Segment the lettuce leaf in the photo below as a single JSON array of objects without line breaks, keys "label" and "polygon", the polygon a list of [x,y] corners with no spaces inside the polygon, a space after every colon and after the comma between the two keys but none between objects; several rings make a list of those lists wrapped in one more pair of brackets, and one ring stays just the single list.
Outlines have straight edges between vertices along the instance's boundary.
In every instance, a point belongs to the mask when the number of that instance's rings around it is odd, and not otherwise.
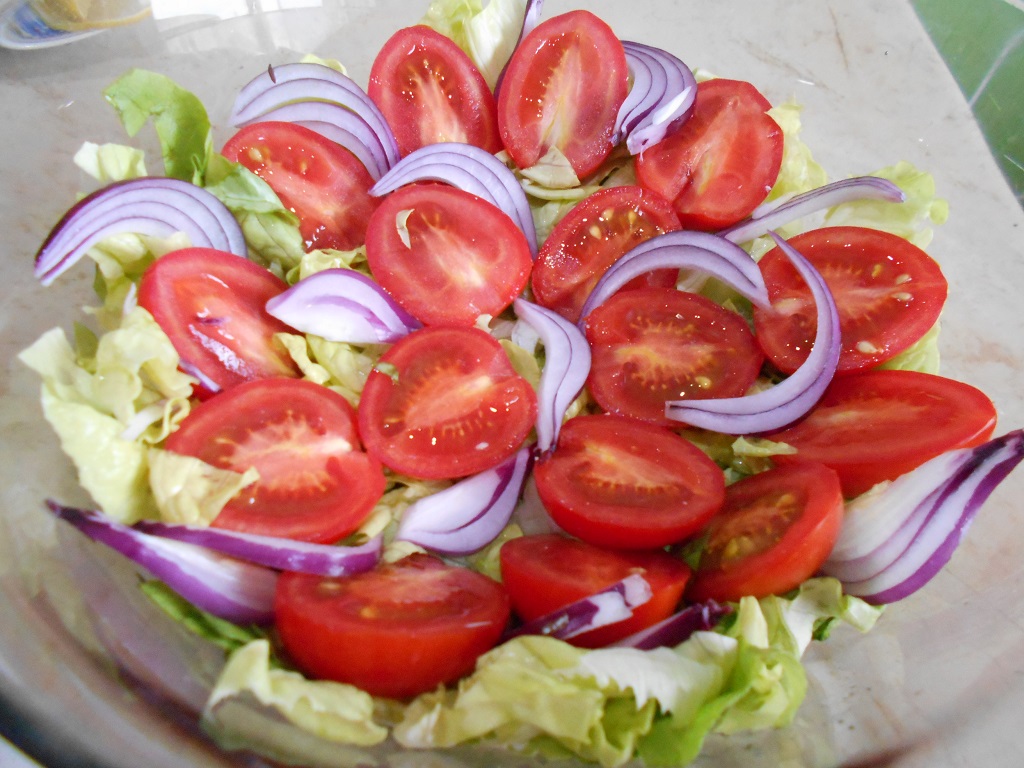
[{"label": "lettuce leaf", "polygon": [[218,468],[194,457],[175,453],[157,448],[150,448],[147,457],[149,472],[149,483],[162,520],[171,523],[199,526],[209,525],[227,503],[241,490],[257,481],[260,476],[254,467],[243,473]]},{"label": "lettuce leaf", "polygon": [[216,711],[224,701],[245,694],[253,695],[259,703],[272,709],[299,727],[322,738],[342,743],[367,746],[379,743],[387,737],[387,729],[374,721],[374,701],[370,695],[350,685],[326,681],[309,681],[296,672],[272,667],[270,660],[270,642],[257,638],[232,653],[208,701],[204,714],[204,724],[216,729]]},{"label": "lettuce leaf", "polygon": [[89,342],[89,349],[75,350],[61,329],[50,330],[18,356],[21,361],[41,376],[44,414],[60,438],[62,447],[75,464],[82,485],[104,511],[122,523],[155,516],[158,510],[148,483],[147,446],[160,442],[189,411],[189,398],[194,380],[178,369],[178,356],[166,335],[146,311],[136,306],[124,316],[119,327],[95,339],[81,333]]},{"label": "lettuce leaf", "polygon": [[518,42],[526,7],[526,0],[489,0],[485,6],[478,0],[433,0],[421,22],[452,39],[473,61],[492,90]]},{"label": "lettuce leaf", "polygon": [[152,121],[160,143],[166,175],[201,185],[212,150],[212,135],[209,117],[201,101],[193,94],[163,75],[142,69],[131,69],[104,90],[105,99],[113,106],[129,136],[135,136],[147,122]]},{"label": "lettuce leaf", "polygon": [[871,175],[890,180],[902,189],[907,197],[904,203],[895,203],[878,200],[866,200],[844,203],[829,210],[826,214],[825,223],[830,226],[865,226],[887,231],[905,238],[919,247],[924,248],[930,243],[933,233],[932,226],[944,223],[948,217],[948,202],[937,197],[934,179],[929,173],[919,170],[910,162],[900,161],[894,165],[875,171]]},{"label": "lettuce leaf", "polygon": [[461,681],[457,689],[432,692],[414,699],[393,731],[396,740],[408,747],[450,746],[485,738],[528,752],[549,755],[572,754],[610,766],[621,765],[637,754],[650,765],[681,766],[695,757],[708,733],[781,727],[791,722],[806,692],[806,675],[798,659],[824,622],[842,621],[864,632],[872,626],[880,611],[844,594],[835,579],[811,579],[791,596],[741,600],[734,620],[723,633],[698,633],[676,648],[646,652],[620,648],[585,651],[547,637],[519,637],[482,655],[473,674]]},{"label": "lettuce leaf", "polygon": [[95,179],[105,183],[109,183],[147,176],[145,161],[145,154],[142,150],[126,145],[107,143],[100,145],[90,142],[84,142],[73,158],[76,165]]}]

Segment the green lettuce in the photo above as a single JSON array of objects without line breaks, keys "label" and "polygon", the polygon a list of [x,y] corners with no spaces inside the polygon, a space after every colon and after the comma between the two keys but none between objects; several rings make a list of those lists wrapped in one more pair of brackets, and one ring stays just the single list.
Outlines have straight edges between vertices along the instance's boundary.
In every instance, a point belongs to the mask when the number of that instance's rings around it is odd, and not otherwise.
[{"label": "green lettuce", "polygon": [[166,522],[196,526],[209,525],[228,502],[240,491],[258,480],[259,476],[256,468],[250,468],[242,473],[215,467],[197,458],[151,447],[147,455],[149,482],[161,519]]},{"label": "green lettuce", "polygon": [[452,39],[474,62],[492,90],[501,72],[512,53],[518,40],[526,7],[526,0],[491,0],[484,6],[480,0],[433,0],[421,22]]},{"label": "green lettuce", "polygon": [[74,161],[76,165],[98,181],[108,183],[147,176],[145,154],[142,150],[129,146],[110,143],[99,145],[92,142],[85,142],[75,154]]},{"label": "green lettuce", "polygon": [[224,701],[245,694],[253,695],[259,703],[272,709],[299,727],[322,738],[342,743],[366,746],[379,743],[387,737],[387,729],[374,721],[374,701],[370,695],[350,685],[327,681],[310,681],[292,671],[271,666],[270,643],[264,639],[255,639],[232,653],[209,698],[204,713],[204,723],[213,730],[217,729],[217,709]]},{"label": "green lettuce", "polygon": [[212,150],[212,136],[210,122],[204,106],[198,98],[164,75],[140,69],[132,69],[112,83],[104,92],[105,98],[115,109],[128,135],[134,136],[151,120],[160,144],[166,175],[201,185]]},{"label": "green lettuce", "polygon": [[919,247],[924,248],[930,243],[933,233],[932,226],[944,223],[948,217],[948,202],[937,197],[934,178],[928,173],[920,170],[909,162],[901,161],[894,165],[875,171],[871,175],[890,180],[903,190],[907,199],[902,204],[878,200],[863,200],[844,203],[829,210],[826,214],[825,223],[830,226],[863,226],[883,230],[905,238]]},{"label": "green lettuce", "polygon": [[842,621],[864,632],[871,628],[880,611],[844,594],[835,579],[811,579],[791,596],[742,600],[728,629],[720,633],[700,632],[677,647],[648,651],[620,648],[585,651],[548,637],[532,636],[515,638],[480,657],[475,671],[454,689],[425,693],[410,704],[392,735],[406,747],[452,746],[485,738],[529,752],[549,755],[572,754],[610,766],[621,765],[637,754],[651,765],[679,766],[695,758],[708,733],[781,727],[790,723],[804,696],[807,681],[799,658],[824,622]]},{"label": "green lettuce", "polygon": [[178,355],[160,327],[144,309],[136,307],[123,316],[120,326],[96,339],[83,332],[88,348],[74,349],[61,329],[52,329],[19,355],[19,359],[41,377],[43,413],[58,434],[63,448],[77,468],[82,485],[102,509],[117,520],[128,523],[156,515],[156,505],[148,483],[147,445],[158,444],[189,411],[189,398],[194,380],[178,369]]}]

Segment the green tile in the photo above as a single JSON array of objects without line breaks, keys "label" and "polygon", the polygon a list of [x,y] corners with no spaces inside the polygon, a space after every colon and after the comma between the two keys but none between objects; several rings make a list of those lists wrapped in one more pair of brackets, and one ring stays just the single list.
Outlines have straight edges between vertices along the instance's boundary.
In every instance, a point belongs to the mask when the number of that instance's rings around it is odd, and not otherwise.
[{"label": "green tile", "polygon": [[972,108],[997,161],[1019,200],[1024,201],[1024,6],[1005,0],[914,0],[914,7]]}]

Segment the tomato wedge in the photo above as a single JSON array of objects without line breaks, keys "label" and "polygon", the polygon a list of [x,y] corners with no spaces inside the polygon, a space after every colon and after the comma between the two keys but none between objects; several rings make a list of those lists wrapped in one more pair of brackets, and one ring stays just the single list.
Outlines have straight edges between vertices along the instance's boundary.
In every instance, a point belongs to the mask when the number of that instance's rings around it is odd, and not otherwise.
[{"label": "tomato wedge", "polygon": [[596,648],[618,641],[666,618],[675,611],[691,574],[690,568],[680,560],[662,551],[612,551],[556,534],[521,536],[504,543],[500,550],[502,580],[510,596],[513,612],[524,621],[531,621],[598,592],[633,574],[639,574],[647,580],[653,593],[651,600],[633,610],[633,615],[626,620],[594,629],[571,638],[568,642],[579,647]]},{"label": "tomato wedge", "polygon": [[402,700],[435,689],[438,685],[452,683],[472,670],[479,655],[493,647],[504,630],[510,614],[508,597],[499,583],[470,569],[446,564],[431,555],[417,554],[357,575],[335,578],[296,573],[282,573],[275,594],[275,624],[285,649],[303,671],[315,678],[352,684],[373,695]]},{"label": "tomato wedge", "polygon": [[566,532],[592,544],[613,549],[655,549],[679,542],[700,531],[724,501],[724,473],[700,449],[667,428],[613,415],[578,416],[564,423],[556,449],[536,463],[534,473],[538,494],[553,520]]},{"label": "tomato wedge", "polygon": [[195,407],[165,442],[168,450],[198,458],[214,466],[239,472],[255,467],[260,474],[257,482],[238,493],[213,521],[212,526],[238,531],[322,543],[334,543],[359,528],[385,490],[385,480],[381,464],[363,452],[358,435],[355,411],[342,396],[325,387],[302,379],[279,379],[248,381]]},{"label": "tomato wedge", "polygon": [[[577,322],[584,303],[598,281],[611,265],[639,244],[657,235],[681,228],[670,203],[656,194],[633,184],[599,190],[576,205],[556,224],[540,249],[531,277],[531,285],[537,302],[556,311],[571,322]],[[667,269],[653,271],[630,282],[624,289],[647,286],[674,287],[678,276],[678,270]]]},{"label": "tomato wedge", "polygon": [[[839,374],[874,367],[898,355],[918,340],[938,321],[949,287],[937,263],[923,251],[897,235],[868,228],[845,226],[820,228],[791,238],[788,242],[811,262],[824,278],[835,299],[840,317],[842,344],[838,370]],[[773,248],[759,262],[772,304],[771,309],[754,308],[755,329],[760,345],[772,363],[784,373],[793,373],[807,358],[817,330],[816,309],[810,290],[780,248]]]},{"label": "tomato wedge", "polygon": [[591,395],[605,411],[631,416],[653,423],[668,426],[674,424],[665,417],[665,401],[671,400],[742,396],[758,376],[764,358],[751,331],[741,316],[700,295],[669,288],[644,288],[618,292],[588,315],[584,329],[592,351],[592,366],[587,382]]},{"label": "tomato wedge", "polygon": [[289,327],[267,314],[264,307],[268,300],[286,290],[287,285],[269,271],[238,255],[206,248],[188,248],[169,253],[155,261],[144,273],[139,285],[138,303],[151,314],[170,339],[185,369],[200,376],[204,383],[196,391],[202,398],[249,380],[279,376],[296,377],[300,372],[284,348],[272,339],[275,333],[292,331]]},{"label": "tomato wedge", "polygon": [[772,105],[748,82],[713,78],[699,84],[694,109],[689,119],[677,130],[636,158],[635,167],[638,182],[672,201],[683,228],[712,231],[732,225],[749,215],[766,197],[777,178],[782,161],[783,135],[778,125],[767,113]]},{"label": "tomato wedge", "polygon": [[590,12],[578,10],[553,17],[536,26],[519,44],[508,63],[498,95],[498,125],[503,145],[519,168],[531,168],[552,148],[560,150],[579,178],[583,179],[597,169],[614,148],[611,139],[617,114],[628,92],[628,70],[623,45],[608,25]]},{"label": "tomato wedge", "polygon": [[408,185],[389,194],[371,218],[367,231],[367,260],[374,277],[404,309],[425,324],[472,326],[481,314],[497,315],[506,309],[525,287],[532,267],[532,256],[525,236],[505,213],[490,203],[454,187],[432,183]]},{"label": "tomato wedge", "polygon": [[230,160],[240,163],[263,179],[279,197],[283,205],[298,216],[306,250],[321,249],[350,250],[364,244],[366,223],[380,201],[368,194],[374,180],[358,158],[344,147],[303,126],[286,122],[266,121],[243,127],[223,147],[222,154]]},{"label": "tomato wedge", "polygon": [[980,444],[990,438],[995,428],[997,415],[993,403],[983,392],[967,384],[941,376],[906,370],[871,370],[834,379],[815,408],[797,424],[766,436],[772,440],[783,442],[797,449],[796,457],[779,456],[774,459],[780,464],[799,459],[818,461],[834,469],[839,474],[845,496],[853,498],[880,482],[894,479],[946,451]]},{"label": "tomato wedge", "polygon": [[818,463],[802,461],[783,467],[778,467],[740,480],[728,487],[724,506],[706,528],[706,541],[699,564],[686,591],[688,600],[737,601],[744,596],[762,597],[787,592],[815,574],[829,555],[839,534],[843,518],[843,499],[835,472]]},{"label": "tomato wedge", "polygon": [[417,477],[436,479],[461,477],[488,470],[511,456],[528,436],[536,420],[537,398],[531,385],[516,373],[499,342],[480,329],[435,327],[416,330],[389,348],[368,378],[361,397],[359,412],[360,430],[369,452],[393,470]]},{"label": "tomato wedge", "polygon": [[459,142],[474,145],[494,154],[501,149],[494,97],[483,76],[466,53],[451,39],[424,24],[398,30],[383,46],[372,64],[368,85],[368,94],[381,110],[394,133],[400,152],[403,156],[421,147],[442,142]]}]

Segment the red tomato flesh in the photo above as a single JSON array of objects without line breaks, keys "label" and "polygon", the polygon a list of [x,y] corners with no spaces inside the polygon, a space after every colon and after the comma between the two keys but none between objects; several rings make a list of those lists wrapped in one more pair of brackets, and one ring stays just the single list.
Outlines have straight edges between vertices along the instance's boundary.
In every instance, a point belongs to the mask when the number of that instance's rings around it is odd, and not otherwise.
[{"label": "red tomato flesh", "polygon": [[380,201],[368,194],[374,180],[358,158],[344,147],[303,126],[285,122],[267,121],[244,126],[224,146],[222,154],[230,160],[240,163],[263,179],[279,197],[283,205],[298,216],[306,250],[321,249],[350,250],[364,244],[366,223]]},{"label": "red tomato flesh", "polygon": [[843,499],[835,472],[818,463],[799,462],[744,478],[727,487],[724,507],[712,519],[705,531],[707,538],[700,562],[686,591],[688,600],[737,601],[744,596],[761,597],[788,592],[815,574],[830,553],[839,534],[843,516]]},{"label": "red tomato flesh", "polygon": [[498,133],[495,100],[483,76],[469,57],[449,38],[424,25],[418,25],[399,30],[383,46],[372,65],[368,85],[368,94],[381,110],[394,133],[400,153],[404,156],[421,147],[442,142],[459,142],[474,145],[495,154],[502,148]]},{"label": "red tomato flesh", "polygon": [[284,348],[273,339],[274,333],[291,332],[290,328],[265,312],[266,301],[286,290],[287,285],[269,271],[238,255],[206,248],[188,248],[169,253],[155,261],[144,273],[139,285],[138,303],[151,314],[170,339],[184,367],[199,371],[214,387],[201,386],[196,394],[209,397],[213,388],[226,389],[251,380],[273,377],[297,377],[300,372]]},{"label": "red tomato flesh", "polygon": [[892,480],[946,451],[980,444],[990,438],[996,425],[996,410],[990,399],[981,391],[967,384],[936,375],[906,370],[871,370],[834,379],[815,408],[796,424],[766,436],[772,440],[786,443],[797,449],[797,455],[774,457],[781,464],[796,460],[813,460],[827,465],[839,474],[846,497],[859,495],[883,480]]},{"label": "red tomato flesh", "polygon": [[694,109],[689,119],[677,130],[636,158],[635,167],[638,183],[672,201],[683,228],[712,231],[727,227],[745,218],[764,200],[777,178],[782,161],[783,135],[778,125],[767,113],[771,104],[748,82],[713,78],[699,84]]},{"label": "red tomato flesh", "polygon": [[[531,276],[531,285],[537,303],[556,311],[571,322],[577,322],[584,303],[603,274],[626,253],[649,238],[681,228],[670,203],[654,193],[637,186],[626,185],[599,190],[576,205],[555,226],[541,248]],[[679,271],[670,269],[653,271],[630,282],[624,289],[648,286],[675,287]]]},{"label": "red tomato flesh", "polygon": [[417,554],[361,574],[335,578],[296,573],[282,573],[275,596],[275,623],[284,648],[302,670],[314,678],[352,684],[375,696],[402,700],[435,689],[438,685],[451,683],[473,670],[477,657],[494,646],[504,630],[510,614],[508,597],[499,583],[470,569],[449,565],[432,556]]},{"label": "red tomato flesh", "polygon": [[516,373],[499,342],[480,329],[434,327],[415,331],[390,347],[368,378],[359,403],[359,426],[368,451],[391,469],[416,477],[438,479],[462,477],[490,469],[511,456],[520,447],[535,423],[537,404],[532,385]]},{"label": "red tomato flesh", "polygon": [[579,178],[583,179],[597,169],[613,149],[611,138],[617,114],[628,92],[628,69],[622,44],[608,25],[590,12],[577,10],[551,18],[538,25],[521,41],[509,61],[498,95],[498,126],[504,146],[519,168],[532,168],[553,146],[562,152]]},{"label": "red tomato flesh", "polygon": [[[845,373],[874,367],[898,355],[918,340],[938,321],[949,287],[937,263],[923,251],[899,236],[878,230],[858,227],[827,227],[800,234],[787,241],[822,274],[836,302],[840,317],[842,344],[838,373]],[[792,373],[806,360],[817,330],[816,308],[810,290],[780,248],[774,248],[759,261],[772,304],[771,309],[754,308],[755,329],[760,344],[771,362],[784,373]]]},{"label": "red tomato flesh", "polygon": [[667,426],[674,424],[665,417],[665,401],[740,396],[746,393],[761,369],[763,356],[751,331],[741,316],[699,295],[670,288],[645,288],[618,292],[594,310],[586,319],[585,334],[591,346],[592,366],[587,382],[590,393],[604,410]]},{"label": "red tomato flesh", "polygon": [[244,489],[227,504],[211,525],[236,531],[322,543],[334,543],[359,528],[385,490],[385,478],[380,463],[363,452],[358,436],[355,411],[342,396],[323,386],[301,379],[269,379],[242,384],[195,407],[166,441],[167,450],[197,458],[219,468],[242,472],[255,466],[260,480]]},{"label": "red tomato flesh", "polygon": [[510,597],[514,614],[527,622],[594,594],[633,574],[639,574],[647,580],[652,590],[652,599],[633,610],[633,615],[626,620],[588,631],[570,639],[570,643],[579,647],[592,648],[602,647],[627,637],[666,618],[675,611],[692,571],[683,562],[662,551],[626,552],[608,550],[557,534],[518,537],[503,544],[500,553],[502,579]]},{"label": "red tomato flesh", "polygon": [[615,549],[657,549],[683,540],[701,530],[724,501],[724,475],[717,465],[693,444],[666,428],[611,414],[575,417],[564,424],[555,450],[535,464],[534,477],[541,500],[555,522],[568,533],[594,545]]},{"label": "red tomato flesh", "polygon": [[473,325],[481,314],[498,315],[508,307],[526,285],[532,266],[532,256],[525,237],[508,216],[492,204],[459,189],[439,184],[415,184],[398,189],[387,196],[370,220],[367,232],[367,259],[373,276],[405,310],[427,325]]}]

